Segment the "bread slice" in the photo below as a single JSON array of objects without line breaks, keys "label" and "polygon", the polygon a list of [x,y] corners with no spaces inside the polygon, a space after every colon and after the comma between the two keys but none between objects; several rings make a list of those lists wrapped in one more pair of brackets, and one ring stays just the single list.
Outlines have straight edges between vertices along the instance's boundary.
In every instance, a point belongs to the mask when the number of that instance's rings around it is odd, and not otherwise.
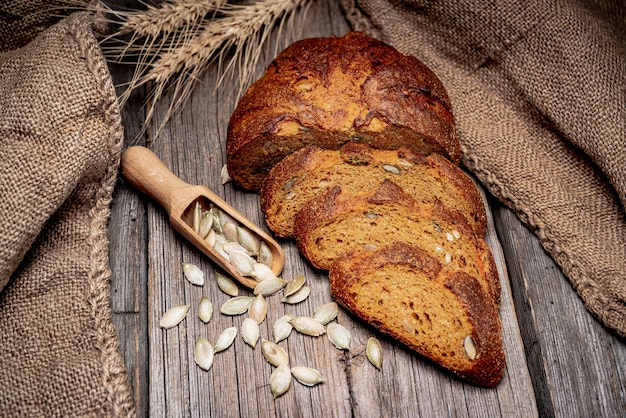
[{"label": "bread slice", "polygon": [[329,272],[330,287],[333,298],[347,310],[366,322],[458,376],[477,386],[493,387],[501,380],[506,365],[501,333],[501,326],[497,310],[477,280],[462,272],[452,273],[442,268],[440,262],[421,249],[406,243],[394,243],[387,247],[376,250],[356,250],[342,255],[335,260]]},{"label": "bread slice", "polygon": [[257,191],[261,188],[262,181],[274,164],[303,146],[314,145],[328,149],[337,149],[348,141],[357,140],[381,149],[393,149],[405,145],[427,154],[438,152],[457,164],[460,159],[460,148],[448,95],[442,83],[428,67],[412,56],[405,56],[389,45],[358,32],[351,32],[342,37],[311,38],[295,42],[278,55],[268,67],[264,75],[248,88],[232,113],[227,130],[227,165],[229,173],[237,184],[246,189]]},{"label": "bread slice", "polygon": [[427,204],[417,202],[396,184],[389,180],[385,180],[377,190],[364,194],[352,194],[343,192],[340,186],[335,186],[327,192],[311,201],[297,213],[295,220],[295,231],[296,244],[302,255],[310,261],[312,265],[320,269],[329,270],[333,261],[343,253],[356,249],[379,248],[396,241],[409,243],[424,250],[440,263],[448,274],[462,272],[477,279],[495,304],[499,306],[501,289],[496,267],[490,249],[482,238],[477,237],[465,217],[456,210],[445,206],[438,201]]},{"label": "bread slice", "polygon": [[423,203],[432,203],[436,200],[463,213],[470,223],[477,236],[484,236],[486,228],[486,216],[483,201],[475,185],[466,173],[438,153],[425,156],[407,147],[402,147],[396,150],[378,150],[361,143],[351,142],[342,146],[341,150],[327,150],[312,146],[308,146],[289,155],[274,167],[266,178],[260,194],[260,201],[267,225],[277,236],[286,237],[293,235],[295,215],[310,199],[336,185],[340,185],[344,193],[366,193],[374,190],[387,178],[399,185],[416,200]]}]

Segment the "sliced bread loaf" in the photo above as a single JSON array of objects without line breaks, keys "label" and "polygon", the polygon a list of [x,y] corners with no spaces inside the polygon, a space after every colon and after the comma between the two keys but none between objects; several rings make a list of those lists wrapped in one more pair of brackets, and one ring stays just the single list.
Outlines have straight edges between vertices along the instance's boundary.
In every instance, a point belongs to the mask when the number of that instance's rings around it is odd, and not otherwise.
[{"label": "sliced bread loaf", "polygon": [[496,306],[487,302],[489,298],[477,280],[461,271],[453,273],[443,268],[440,262],[421,249],[409,244],[395,243],[377,250],[356,250],[342,255],[335,260],[329,272],[330,287],[333,298],[346,309],[358,317],[458,376],[476,385],[488,387],[494,387],[503,376],[505,364],[500,322]]},{"label": "sliced bread loaf", "polygon": [[266,222],[270,229],[279,236],[286,237],[293,235],[295,214],[312,198],[339,184],[345,193],[366,193],[378,188],[385,179],[389,179],[400,186],[417,201],[423,203],[432,203],[437,200],[446,206],[458,210],[468,219],[476,235],[483,237],[486,227],[486,215],[482,199],[475,185],[466,173],[438,153],[425,156],[407,147],[402,147],[396,150],[378,150],[361,143],[350,142],[342,146],[341,150],[327,150],[313,146],[303,148],[286,157],[271,170],[264,182],[260,195],[260,201]]},{"label": "sliced bread loaf", "polygon": [[466,218],[458,211],[444,205],[436,199],[433,203],[419,203],[390,180],[384,180],[378,189],[364,194],[345,193],[339,185],[309,202],[296,215],[294,232],[297,246],[303,256],[317,268],[329,270],[333,261],[343,253],[356,249],[371,249],[383,247],[395,241],[410,243],[424,250],[440,263],[448,274],[462,272],[477,279],[495,304],[499,306],[501,288],[494,261],[490,250],[482,238],[477,237]]},{"label": "sliced bread loaf", "polygon": [[260,190],[263,179],[272,166],[287,155],[306,145],[315,145],[329,149],[337,149],[349,140],[358,140],[382,149],[391,149],[406,145],[426,154],[437,152],[446,156],[454,163],[460,162],[460,149],[448,95],[442,83],[428,67],[414,57],[406,56],[387,44],[358,32],[351,32],[342,37],[310,38],[293,43],[277,56],[266,70],[265,74],[246,90],[231,116],[227,131],[227,164],[230,175],[244,189]]}]

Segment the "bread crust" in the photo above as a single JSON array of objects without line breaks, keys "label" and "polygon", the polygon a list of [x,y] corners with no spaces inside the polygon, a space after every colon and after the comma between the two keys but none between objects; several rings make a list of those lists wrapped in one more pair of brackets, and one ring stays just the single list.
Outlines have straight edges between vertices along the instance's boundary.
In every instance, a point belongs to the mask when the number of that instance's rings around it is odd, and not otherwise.
[{"label": "bread crust", "polygon": [[403,55],[391,46],[358,32],[351,32],[342,37],[311,38],[293,43],[275,58],[266,71],[245,93],[232,114],[227,131],[227,165],[232,178],[243,188],[258,191],[265,176],[271,167],[287,155],[306,145],[315,145],[328,149],[337,149],[346,142],[353,140],[361,141],[382,149],[394,149],[405,144],[425,154],[439,152],[457,164],[460,160],[460,150],[449,98],[443,84],[430,69],[414,57]]},{"label": "bread crust", "polygon": [[[329,272],[330,289],[333,297],[339,304],[365,322],[450,371],[457,376],[478,386],[493,387],[501,380],[505,367],[505,358],[501,333],[501,325],[497,310],[493,305],[485,302],[487,297],[477,280],[461,272],[448,274],[440,267],[440,263],[423,250],[410,244],[397,242],[377,250],[356,250],[345,253],[335,260]],[[445,338],[434,336],[438,320],[442,323],[459,324]],[[470,335],[476,346],[476,357],[472,359],[468,357],[462,343],[465,335]],[[459,307],[463,312],[438,311],[433,308],[446,299],[454,301],[453,306]],[[430,321],[419,329],[421,324],[406,318],[419,317],[424,311]],[[422,286],[427,286],[431,293],[425,292]],[[375,287],[368,287],[372,283],[376,283]]]}]

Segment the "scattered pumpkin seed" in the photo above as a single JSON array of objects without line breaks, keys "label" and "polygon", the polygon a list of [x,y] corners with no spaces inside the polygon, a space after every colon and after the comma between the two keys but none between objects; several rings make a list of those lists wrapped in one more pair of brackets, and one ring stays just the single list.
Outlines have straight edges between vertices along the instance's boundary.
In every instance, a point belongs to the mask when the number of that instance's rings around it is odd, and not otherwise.
[{"label": "scattered pumpkin seed", "polygon": [[303,366],[295,366],[291,368],[291,374],[301,383],[307,386],[313,386],[326,381],[318,370],[309,367]]},{"label": "scattered pumpkin seed", "polygon": [[190,305],[181,305],[171,308],[165,312],[160,321],[160,327],[164,329],[169,329],[174,327],[180,323],[186,316],[188,312]]},{"label": "scattered pumpkin seed", "polygon": [[273,262],[273,255],[270,248],[265,241],[262,241],[260,245],[258,254],[257,258],[258,262],[266,265],[271,267],[271,266]]},{"label": "scattered pumpkin seed", "polygon": [[316,308],[313,314],[313,318],[319,322],[323,325],[325,325],[332,321],[337,317],[338,313],[338,306],[336,302],[328,302],[323,304]]},{"label": "scattered pumpkin seed", "polygon": [[261,339],[261,346],[262,352],[266,360],[271,364],[276,367],[283,365],[287,365],[289,362],[289,357],[286,351],[275,343],[265,339]]},{"label": "scattered pumpkin seed", "polygon": [[270,389],[274,399],[278,398],[289,390],[291,383],[291,372],[289,366],[285,365],[281,365],[274,370],[271,375],[270,380]]},{"label": "scattered pumpkin seed", "polygon": [[476,358],[477,352],[476,346],[474,341],[471,336],[469,336],[469,335],[465,337],[464,342],[464,348],[466,353],[471,360],[473,360]]},{"label": "scattered pumpkin seed", "polygon": [[274,323],[272,331],[273,332],[274,342],[277,343],[287,338],[290,334],[293,328],[289,321],[294,318],[291,315],[287,314],[280,318]]},{"label": "scattered pumpkin seed", "polygon": [[302,316],[298,316],[289,321],[292,326],[299,332],[306,335],[313,336],[320,336],[326,332],[325,326],[311,317]]},{"label": "scattered pumpkin seed", "polygon": [[183,272],[188,281],[192,284],[200,286],[204,285],[204,276],[203,272],[199,267],[194,264],[190,263],[182,263]]},{"label": "scattered pumpkin seed", "polygon": [[211,320],[213,312],[213,304],[211,300],[207,297],[203,296],[198,306],[198,317],[202,322],[207,323]]},{"label": "scattered pumpkin seed", "polygon": [[214,350],[212,346],[208,340],[203,337],[199,337],[196,342],[194,349],[194,359],[197,365],[204,370],[208,371],[211,367],[213,363],[214,357]]},{"label": "scattered pumpkin seed", "polygon": [[274,279],[277,277],[271,269],[271,268],[264,264],[258,262],[253,264],[251,275],[254,278],[259,281],[262,281],[270,279]]},{"label": "scattered pumpkin seed", "polygon": [[258,283],[254,289],[253,293],[256,295],[261,294],[265,296],[272,295],[283,289],[286,284],[286,281],[280,278],[275,277],[275,278],[266,279]]},{"label": "scattered pumpkin seed", "polygon": [[285,297],[283,297],[282,301],[283,303],[292,304],[296,304],[301,302],[305,300],[309,295],[311,290],[310,287],[305,285],[300,288],[297,292],[289,296]]},{"label": "scattered pumpkin seed", "polygon": [[374,337],[370,337],[367,342],[366,349],[366,355],[371,364],[374,365],[377,369],[381,369],[382,365],[383,357],[383,351],[382,346],[379,341],[379,340]]},{"label": "scattered pumpkin seed", "polygon": [[237,315],[245,313],[249,308],[252,301],[252,297],[246,296],[237,296],[227,300],[220,308],[220,312],[226,315]]},{"label": "scattered pumpkin seed", "polygon": [[224,185],[231,181],[232,181],[232,177],[229,174],[226,163],[224,164],[221,170],[221,184]]},{"label": "scattered pumpkin seed", "polygon": [[302,288],[306,281],[306,277],[304,275],[300,275],[288,282],[285,288],[283,295],[285,297],[287,297],[294,294]]},{"label": "scattered pumpkin seed", "polygon": [[253,255],[258,256],[261,244],[261,239],[255,234],[245,227],[241,226],[237,226],[237,234],[238,242],[247,250]]},{"label": "scattered pumpkin seed", "polygon": [[252,301],[248,310],[249,317],[256,321],[259,324],[265,320],[267,312],[267,302],[262,294],[258,294]]},{"label": "scattered pumpkin seed", "polygon": [[220,352],[225,350],[231,346],[237,334],[237,327],[229,327],[223,331],[218,337],[215,344],[214,349],[215,353]]},{"label": "scattered pumpkin seed", "polygon": [[228,276],[224,274],[220,273],[216,273],[216,281],[219,288],[225,293],[230,296],[234,297],[238,296],[239,289],[236,283]]},{"label": "scattered pumpkin seed", "polygon": [[241,333],[244,341],[253,348],[255,348],[257,343],[260,336],[260,332],[259,327],[256,321],[251,318],[247,318],[242,322],[241,329]]},{"label": "scattered pumpkin seed", "polygon": [[341,350],[350,350],[350,345],[351,337],[349,331],[343,326],[334,322],[327,325],[327,336],[331,343],[337,348]]}]

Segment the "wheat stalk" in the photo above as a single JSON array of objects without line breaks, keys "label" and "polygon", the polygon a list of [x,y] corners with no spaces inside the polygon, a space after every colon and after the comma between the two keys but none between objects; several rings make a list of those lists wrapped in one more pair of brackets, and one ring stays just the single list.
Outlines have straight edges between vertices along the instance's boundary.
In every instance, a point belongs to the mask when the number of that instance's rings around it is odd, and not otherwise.
[{"label": "wheat stalk", "polygon": [[256,71],[256,66],[271,32],[278,26],[279,33],[286,26],[292,29],[295,12],[303,9],[306,14],[306,5],[311,0],[261,0],[244,4],[230,4],[225,0],[170,0],[158,6],[148,6],[146,10],[136,11],[121,11],[107,10],[119,23],[119,28],[102,43],[106,58],[117,61],[130,60],[135,63],[134,74],[119,99],[122,105],[128,100],[132,92],[142,85],[149,84],[153,87],[149,95],[143,127],[139,135],[143,134],[153,118],[157,103],[166,93],[170,93],[170,104],[154,136],[158,135],[173,115],[187,100],[197,82],[210,64],[217,60],[221,75],[215,88],[221,84],[227,75],[239,74],[237,99],[252,81]]}]

